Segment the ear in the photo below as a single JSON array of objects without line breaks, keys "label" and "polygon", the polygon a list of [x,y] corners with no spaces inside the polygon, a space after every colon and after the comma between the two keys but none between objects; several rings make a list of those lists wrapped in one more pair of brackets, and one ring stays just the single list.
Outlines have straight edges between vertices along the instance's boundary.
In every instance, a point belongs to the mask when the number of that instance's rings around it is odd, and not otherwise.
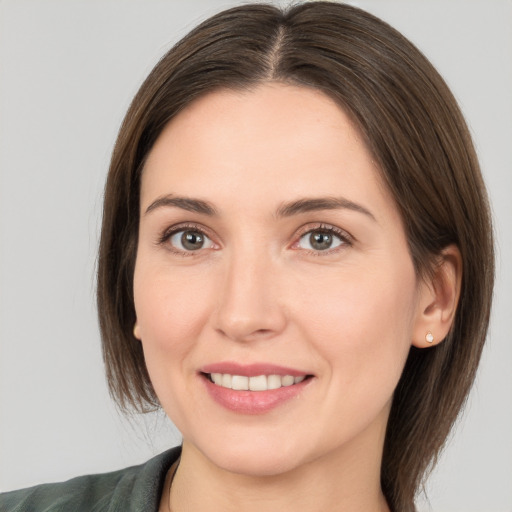
[{"label": "ear", "polygon": [[435,345],[443,341],[449,332],[453,322],[457,308],[460,293],[462,274],[462,260],[459,249],[454,245],[450,245],[443,250],[439,256],[431,275],[427,275],[419,285],[419,296],[415,323],[414,327],[412,344],[419,348],[423,348]]},{"label": "ear", "polygon": [[133,334],[136,339],[141,340],[140,331],[139,324],[138,326],[137,320],[134,325],[133,332]]}]

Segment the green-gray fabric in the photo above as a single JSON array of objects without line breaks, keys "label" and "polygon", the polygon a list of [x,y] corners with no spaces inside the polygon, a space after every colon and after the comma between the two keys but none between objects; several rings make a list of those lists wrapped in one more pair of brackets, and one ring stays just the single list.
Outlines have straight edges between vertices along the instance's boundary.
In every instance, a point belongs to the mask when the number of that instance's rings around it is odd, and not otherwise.
[{"label": "green-gray fabric", "polygon": [[167,471],[172,464],[177,460],[181,452],[181,447],[176,447],[151,459],[144,464],[109,473],[78,477],[65,482],[52,484],[45,484],[25,489],[0,494],[0,512],[7,512],[157,512]]}]

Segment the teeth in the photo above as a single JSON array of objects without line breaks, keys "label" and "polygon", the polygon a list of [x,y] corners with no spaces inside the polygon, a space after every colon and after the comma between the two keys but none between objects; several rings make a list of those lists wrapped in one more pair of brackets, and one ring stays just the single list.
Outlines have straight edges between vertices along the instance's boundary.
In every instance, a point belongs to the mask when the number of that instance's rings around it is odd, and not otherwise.
[{"label": "teeth", "polygon": [[281,380],[282,384],[282,386],[289,386],[294,384],[294,378],[293,376],[285,375],[287,376],[283,376]]},{"label": "teeth", "polygon": [[282,385],[281,381],[281,377],[278,375],[269,375],[267,378],[267,389],[271,390],[280,388]]},{"label": "teeth", "polygon": [[248,380],[248,385],[250,390],[253,391],[264,391],[268,389],[267,386],[267,377],[264,375],[259,375],[261,376],[251,377]]},{"label": "teeth", "polygon": [[235,390],[248,390],[249,388],[249,377],[245,376],[233,375],[232,378],[232,383],[231,388]]},{"label": "teeth", "polygon": [[228,388],[232,388],[232,376],[229,374],[223,374],[221,377],[221,386],[224,387]]},{"label": "teeth", "polygon": [[302,382],[305,378],[305,376],[300,376],[296,377],[289,375],[282,376],[278,375],[262,375],[251,377],[237,375],[214,373],[210,374],[210,376],[212,381],[217,385],[227,388],[237,390],[265,391],[293,385]]}]

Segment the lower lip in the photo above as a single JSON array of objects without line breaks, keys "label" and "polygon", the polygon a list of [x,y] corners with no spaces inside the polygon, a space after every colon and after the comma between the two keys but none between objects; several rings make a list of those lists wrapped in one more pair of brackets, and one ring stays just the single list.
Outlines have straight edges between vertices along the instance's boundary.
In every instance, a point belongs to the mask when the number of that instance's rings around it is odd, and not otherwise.
[{"label": "lower lip", "polygon": [[212,382],[203,375],[201,377],[205,383],[207,389],[212,399],[225,408],[238,413],[251,415],[262,414],[266,413],[298,396],[311,381],[311,378],[307,378],[301,382],[290,386],[286,386],[276,389],[264,391],[243,391],[234,390],[220,386]]}]

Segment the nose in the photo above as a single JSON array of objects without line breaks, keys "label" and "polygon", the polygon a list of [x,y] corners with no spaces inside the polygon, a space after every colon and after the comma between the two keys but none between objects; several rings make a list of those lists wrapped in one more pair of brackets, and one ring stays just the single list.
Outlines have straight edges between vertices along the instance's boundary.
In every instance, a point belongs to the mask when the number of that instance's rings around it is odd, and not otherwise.
[{"label": "nose", "polygon": [[221,335],[234,341],[241,342],[273,338],[284,330],[287,320],[284,306],[282,302],[281,277],[277,264],[268,255],[245,252],[237,257],[233,257],[226,264],[227,268],[224,274],[215,317],[215,328]]}]

